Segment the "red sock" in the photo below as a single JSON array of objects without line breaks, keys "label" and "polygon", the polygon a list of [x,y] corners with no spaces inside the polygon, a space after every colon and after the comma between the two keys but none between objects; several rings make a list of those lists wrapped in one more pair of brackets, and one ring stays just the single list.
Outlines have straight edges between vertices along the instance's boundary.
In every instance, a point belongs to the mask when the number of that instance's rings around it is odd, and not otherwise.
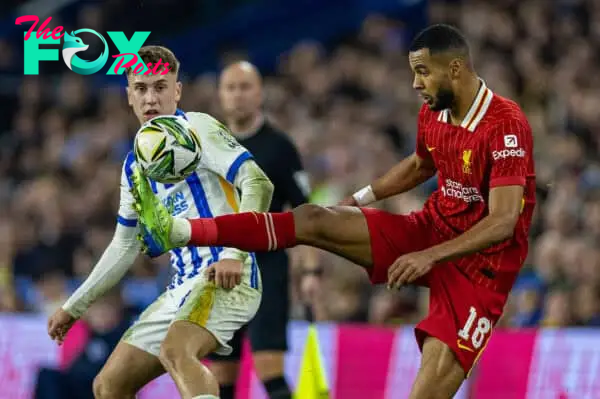
[{"label": "red sock", "polygon": [[244,251],[272,251],[292,247],[296,245],[294,218],[292,212],[278,213],[262,213],[247,212],[243,213],[232,214],[209,218],[190,219],[191,229],[191,238],[188,245],[201,246],[220,246],[237,248]]}]

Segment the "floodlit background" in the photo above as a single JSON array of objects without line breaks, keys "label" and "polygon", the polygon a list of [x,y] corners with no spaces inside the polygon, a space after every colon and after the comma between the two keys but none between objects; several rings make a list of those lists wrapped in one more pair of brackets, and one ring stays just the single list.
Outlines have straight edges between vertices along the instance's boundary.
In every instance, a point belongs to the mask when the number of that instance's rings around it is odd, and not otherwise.
[{"label": "floodlit background", "polygon": [[[96,336],[124,327],[164,289],[170,273],[165,257],[153,262],[140,256],[120,288],[91,308],[63,349],[58,349],[45,335],[45,320],[85,278],[114,234],[121,166],[138,126],[124,99],[124,76],[76,75],[61,62],[42,62],[39,76],[23,75],[23,34],[31,25],[15,26],[16,17],[29,14],[53,18],[48,27],[63,25],[68,31],[84,28],[105,31],[153,31],[146,43],[170,46],[180,60],[184,85],[181,109],[220,115],[215,81],[222,66],[244,58],[256,64],[265,76],[266,114],[296,142],[313,185],[312,202],[330,205],[365,185],[413,150],[419,101],[412,89],[406,48],[414,34],[432,22],[452,23],[464,30],[472,45],[476,69],[494,92],[517,100],[524,109],[534,130],[539,204],[532,230],[530,255],[496,334],[463,395],[479,398],[600,398],[600,386],[593,381],[600,356],[600,324],[600,76],[597,72],[600,51],[600,3],[593,0],[467,0],[463,1],[377,0],[227,0],[61,1],[11,1],[0,4],[0,312],[0,398],[30,398],[36,384],[39,366],[69,370],[75,364],[82,375],[97,373],[93,360],[105,356],[111,344],[92,345]],[[292,307],[290,329],[292,344],[287,367],[290,380],[296,385],[302,370],[301,360],[307,346],[307,321],[318,322],[318,342],[329,388],[335,398],[405,398],[420,360],[410,327],[427,312],[427,292],[414,289],[392,292],[370,286],[362,269],[325,252],[295,250],[291,279]],[[433,179],[420,189],[379,204],[382,208],[399,213],[418,209],[437,183]],[[244,368],[239,397],[264,397],[251,369]],[[169,397],[170,380],[163,378],[146,389],[144,397]],[[325,268],[322,277],[301,272],[317,266]]]}]

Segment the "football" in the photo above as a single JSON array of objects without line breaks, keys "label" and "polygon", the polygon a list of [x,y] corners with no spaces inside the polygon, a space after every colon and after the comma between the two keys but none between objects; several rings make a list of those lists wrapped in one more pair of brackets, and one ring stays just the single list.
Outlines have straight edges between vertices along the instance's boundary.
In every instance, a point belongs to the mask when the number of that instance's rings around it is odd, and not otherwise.
[{"label": "football", "polygon": [[134,153],[137,164],[148,178],[161,183],[176,183],[188,177],[197,167],[201,159],[202,153],[200,140],[196,132],[187,120],[178,116],[158,116],[144,123],[136,133],[134,145]]}]

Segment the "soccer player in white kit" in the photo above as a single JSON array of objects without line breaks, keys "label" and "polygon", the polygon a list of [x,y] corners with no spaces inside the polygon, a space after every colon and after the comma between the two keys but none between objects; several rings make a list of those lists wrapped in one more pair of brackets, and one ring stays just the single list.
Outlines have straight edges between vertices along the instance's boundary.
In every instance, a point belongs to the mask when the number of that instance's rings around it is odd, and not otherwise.
[{"label": "soccer player in white kit", "polygon": [[[184,247],[171,250],[171,265],[176,271],[170,285],[162,295],[142,313],[140,317],[125,334],[94,381],[94,396],[101,399],[133,398],[143,386],[166,371],[172,376],[183,398],[218,398],[218,383],[208,369],[199,362],[209,353],[228,354],[231,350],[227,343],[236,331],[253,318],[260,304],[262,288],[255,255],[231,248],[213,247]],[[135,75],[128,70],[128,100],[141,124],[155,116],[175,114],[187,119],[198,133],[203,150],[201,163],[196,171],[183,181],[175,184],[152,183],[152,190],[175,215],[188,218],[209,217],[238,212],[268,212],[274,186],[253,160],[252,155],[233,138],[222,124],[207,114],[181,111],[176,107],[181,95],[181,84],[178,80],[179,63],[171,51],[161,46],[145,46],[138,53],[145,63],[168,62],[171,69],[166,75]],[[135,159],[131,151],[124,162],[121,179],[120,203],[115,234],[111,242],[87,279],[48,321],[48,334],[60,344],[70,328],[96,298],[101,296],[121,280],[140,252],[141,243],[137,239],[139,229],[131,188]],[[211,273],[205,272],[209,265]]]}]

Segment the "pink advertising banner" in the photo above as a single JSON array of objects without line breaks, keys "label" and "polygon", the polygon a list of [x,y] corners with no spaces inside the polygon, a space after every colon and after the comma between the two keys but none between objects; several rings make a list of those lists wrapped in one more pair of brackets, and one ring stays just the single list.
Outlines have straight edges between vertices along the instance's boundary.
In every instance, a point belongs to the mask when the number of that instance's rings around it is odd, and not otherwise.
[{"label": "pink advertising banner", "polygon": [[[317,373],[326,382],[330,398],[352,398],[393,399],[406,398],[419,365],[420,355],[411,327],[393,329],[355,325],[322,324],[312,327],[305,323],[291,323],[289,329],[290,349],[286,359],[286,376],[292,385],[303,392],[302,397],[316,397]],[[521,398],[544,399],[600,398],[600,330],[588,329],[571,329],[567,330],[510,330],[496,331],[473,374],[456,398],[515,399]],[[37,370],[40,366],[55,367],[64,366],[65,354],[46,336],[46,319],[34,317],[0,315],[0,391],[0,399],[28,399],[32,397]],[[238,386],[238,397],[245,399],[268,399],[252,367],[246,346]],[[147,386],[139,396],[143,399],[179,397],[169,376],[163,376]],[[83,343],[75,343],[71,348],[81,348]]]},{"label": "pink advertising banner", "polygon": [[36,381],[37,370],[41,366],[51,366],[57,364],[59,360],[59,354],[56,346],[48,337],[46,330],[47,319],[43,318],[23,316],[0,316],[0,399],[29,399],[33,397],[32,391]]}]

